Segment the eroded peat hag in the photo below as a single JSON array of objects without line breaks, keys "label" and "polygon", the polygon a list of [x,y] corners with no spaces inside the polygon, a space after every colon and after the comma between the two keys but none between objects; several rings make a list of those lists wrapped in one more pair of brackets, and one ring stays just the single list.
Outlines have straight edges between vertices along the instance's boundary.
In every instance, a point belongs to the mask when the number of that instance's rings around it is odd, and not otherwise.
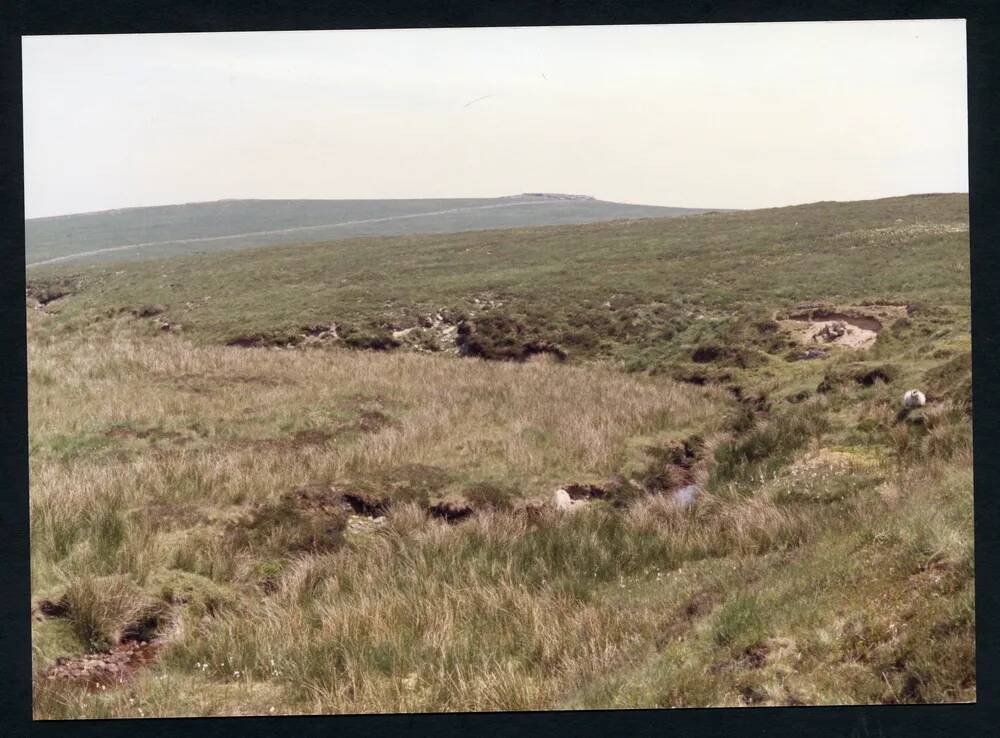
[{"label": "eroded peat hag", "polygon": [[[213,255],[95,268],[49,303],[59,310],[27,309],[28,339],[34,687],[37,718],[320,713],[964,701],[975,699],[969,306],[966,231],[892,224],[963,222],[963,198],[938,196],[695,216],[675,220],[366,240],[368,250],[259,249],[234,262]],[[402,255],[393,270],[330,287],[390,252]],[[926,402],[902,411],[904,394],[915,388]],[[814,242],[852,245],[833,259]],[[158,291],[159,283],[183,285],[177,298]],[[284,285],[264,281],[278,260]],[[252,295],[242,288],[252,273],[262,288]],[[860,269],[877,255],[887,268]]]},{"label": "eroded peat hag", "polygon": [[73,659],[61,657],[52,665],[43,671],[40,678],[46,681],[67,686],[79,686],[92,690],[102,690],[122,685],[132,679],[140,668],[150,663],[156,656],[160,644],[141,641],[127,641],[115,646],[110,652],[92,653]]}]

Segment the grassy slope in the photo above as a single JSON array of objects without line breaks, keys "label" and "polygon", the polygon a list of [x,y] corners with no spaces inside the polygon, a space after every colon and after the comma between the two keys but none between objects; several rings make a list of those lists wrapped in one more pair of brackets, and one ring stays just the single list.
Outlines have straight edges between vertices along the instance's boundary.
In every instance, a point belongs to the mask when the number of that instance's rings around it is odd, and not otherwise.
[{"label": "grassy slope", "polygon": [[943,309],[958,308],[956,329],[968,328],[968,232],[942,232],[923,224],[967,224],[967,197],[960,195],[910,197],[854,203],[824,203],[789,208],[662,219],[443,235],[361,239],[301,247],[280,247],[241,252],[239,259],[222,254],[80,269],[53,266],[32,271],[32,279],[79,273],[88,288],[65,309],[67,316],[155,302],[166,307],[166,318],[182,325],[193,339],[215,342],[257,331],[296,331],[302,326],[333,321],[367,327],[414,324],[418,315],[444,308],[472,311],[476,296],[503,300],[503,312],[518,315],[576,353],[654,360],[657,352],[693,343],[720,317],[764,313],[805,300],[907,302],[928,301]]},{"label": "grassy slope", "polygon": [[[71,616],[34,622],[35,667],[106,644],[144,606],[168,607],[179,631],[158,662],[126,687],[95,694],[38,683],[36,717],[695,705],[953,701],[975,699],[970,426],[968,412],[968,236],[926,226],[965,222],[965,198],[937,196],[685,218],[671,221],[356,242],[352,247],[258,250],[228,263],[215,256],[88,273],[80,292],[49,304],[55,315],[29,311],[29,352],[33,594],[68,600]],[[485,362],[405,352],[289,351],[212,346],[235,331],[293,328],[309,318],[399,321],[404,307],[468,306],[486,290],[503,295],[503,309],[556,336],[558,316],[609,312],[634,328],[572,352],[570,364]],[[800,363],[762,350],[728,313],[750,316],[803,299],[900,301],[921,307],[882,335],[873,349]],[[509,501],[547,495],[559,484],[655,473],[666,449],[696,435],[705,439],[704,495],[686,512],[653,495],[620,509],[600,502],[568,518],[547,511],[532,521],[506,507]],[[309,482],[367,486],[396,500],[382,529],[356,528],[290,505],[282,494]],[[769,412],[752,414],[720,386],[679,384],[663,375],[706,339],[761,353],[761,364],[711,366],[750,391],[769,394]],[[456,526],[423,517],[422,498],[479,500],[482,513]],[[185,330],[170,335],[114,309],[161,301]],[[911,385],[933,392],[932,405],[904,423],[894,418],[902,390]],[[333,279],[365,264],[385,264],[362,291]],[[862,386],[849,378],[853,367],[891,367],[891,382]],[[161,275],[184,286],[177,297],[155,290]],[[212,287],[211,299],[184,313],[177,310]],[[620,373],[608,358],[648,372]],[[803,389],[806,398],[794,406],[783,399]],[[676,321],[669,337],[655,321]],[[456,267],[465,252],[476,270]],[[814,391],[825,376],[833,391]]]},{"label": "grassy slope", "polygon": [[[128,209],[26,220],[26,262],[30,263],[127,244],[167,241],[163,246],[95,255],[72,260],[77,265],[112,260],[139,260],[152,258],[168,249],[171,254],[203,253],[285,243],[294,240],[313,242],[363,235],[394,235],[536,225],[576,223],[625,218],[663,217],[700,211],[692,209],[633,205],[592,200],[564,200],[539,202],[539,198],[517,196],[509,198],[475,198],[371,200],[236,200]],[[304,227],[310,228],[294,235],[269,233],[207,242],[179,243],[170,240],[225,236]]]}]

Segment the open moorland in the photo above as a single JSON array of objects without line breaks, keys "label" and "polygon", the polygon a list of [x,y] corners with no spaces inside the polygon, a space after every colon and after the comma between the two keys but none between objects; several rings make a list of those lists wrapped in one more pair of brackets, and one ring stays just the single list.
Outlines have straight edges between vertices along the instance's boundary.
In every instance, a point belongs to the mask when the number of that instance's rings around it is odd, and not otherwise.
[{"label": "open moorland", "polygon": [[[967,195],[948,194],[584,224],[356,238],[154,259],[50,264],[29,269],[27,296],[34,717],[38,718],[505,710],[973,701],[976,693],[972,493],[970,292]],[[926,406],[905,409],[902,394],[913,387],[926,394]]]},{"label": "open moorland", "polygon": [[133,208],[28,219],[26,223],[26,262],[29,266],[56,263],[86,264],[114,260],[142,260],[159,256],[205,253],[297,242],[318,243],[354,236],[453,232],[482,229],[582,223],[630,218],[667,217],[702,212],[698,209],[636,205],[603,201],[591,197],[553,193],[526,193],[498,198],[386,199],[360,200],[233,200]]}]

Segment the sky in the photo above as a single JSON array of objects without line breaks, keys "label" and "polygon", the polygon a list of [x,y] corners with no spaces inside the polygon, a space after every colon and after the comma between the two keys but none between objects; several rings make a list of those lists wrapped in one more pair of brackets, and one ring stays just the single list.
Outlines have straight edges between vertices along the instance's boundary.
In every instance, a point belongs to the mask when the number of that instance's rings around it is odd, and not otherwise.
[{"label": "sky", "polygon": [[968,191],[965,25],[963,20],[852,22],[48,36],[23,37],[25,215],[34,217],[128,207],[239,198],[358,198],[493,197],[531,191],[584,194],[611,201],[684,207],[759,208],[828,200],[856,200],[915,193]]}]

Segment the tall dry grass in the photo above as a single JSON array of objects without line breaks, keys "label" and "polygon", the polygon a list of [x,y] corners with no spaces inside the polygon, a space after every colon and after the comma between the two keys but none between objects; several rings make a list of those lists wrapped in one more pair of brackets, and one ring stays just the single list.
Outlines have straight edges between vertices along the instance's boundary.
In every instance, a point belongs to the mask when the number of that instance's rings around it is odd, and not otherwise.
[{"label": "tall dry grass", "polygon": [[[886,446],[881,461],[849,470],[822,464],[801,474],[794,460],[822,448],[826,425],[779,413],[734,445],[724,439],[727,400],[719,392],[590,367],[500,364],[419,355],[194,347],[175,335],[147,335],[128,321],[60,335],[32,315],[29,324],[32,582],[34,596],[66,596],[75,610],[68,634],[56,619],[35,623],[36,670],[71,648],[93,649],[113,640],[127,620],[155,605],[167,608],[174,631],[158,662],[125,688],[95,695],[37,681],[35,717],[544,709],[571,707],[745,704],[746,695],[764,694],[765,703],[927,701],[974,696],[970,447],[962,418],[944,409],[923,444],[925,455],[897,461]],[[443,473],[441,494],[489,480],[526,497],[549,494],[556,484],[612,475],[652,444],[697,433],[707,437],[712,474],[779,448],[783,462],[725,476],[687,509],[662,496],[643,499],[624,511],[596,503],[573,515],[545,509],[532,518],[488,510],[457,526],[430,519],[412,502],[392,507],[383,526],[360,532],[339,531],[338,544],[320,552],[294,547],[296,531],[277,502],[284,491],[313,480],[367,479],[377,486],[394,473]],[[302,431],[329,433],[325,445],[303,440]],[[746,649],[765,654],[755,666]],[[812,409],[829,415],[823,400]]]},{"label": "tall dry grass", "polygon": [[[399,465],[421,464],[446,471],[457,488],[482,480],[500,481],[526,497],[549,494],[558,484],[613,474],[634,438],[681,431],[711,423],[718,394],[663,381],[624,377],[609,370],[448,360],[442,357],[343,351],[289,351],[230,348],[196,348],[174,336],[143,337],[127,322],[59,337],[53,342],[35,339],[42,317],[29,316],[31,498],[36,558],[36,585],[52,579],[45,561],[62,560],[61,571],[72,576],[74,558],[104,561],[105,570],[136,566],[143,572],[156,564],[129,550],[132,540],[147,539],[150,525],[170,527],[171,516],[222,515],[226,509],[274,497],[300,483],[345,478],[378,478]],[[376,411],[385,423],[372,431],[357,431],[357,415]],[[327,444],[298,443],[295,432],[311,430],[331,434]],[[160,519],[122,518],[135,506],[162,510]]]}]

